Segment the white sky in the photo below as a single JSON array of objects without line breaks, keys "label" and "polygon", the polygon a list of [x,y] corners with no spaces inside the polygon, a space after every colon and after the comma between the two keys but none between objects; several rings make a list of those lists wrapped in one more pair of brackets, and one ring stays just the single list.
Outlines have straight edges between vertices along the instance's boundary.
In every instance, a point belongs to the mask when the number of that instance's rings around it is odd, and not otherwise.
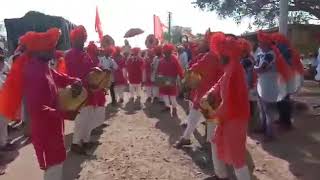
[{"label": "white sky", "polygon": [[123,36],[129,28],[137,27],[146,31],[143,35],[129,39],[130,43],[134,46],[144,47],[144,42],[146,35],[153,33],[153,14],[159,15],[163,23],[167,24],[167,13],[171,10],[173,20],[172,25],[178,25],[192,28],[193,33],[204,33],[209,27],[214,31],[223,31],[229,33],[240,34],[246,30],[248,26],[248,21],[245,21],[239,26],[230,19],[225,20],[221,20],[212,12],[203,12],[190,3],[194,0],[6,0],[1,4],[0,15],[0,21],[6,18],[14,18],[21,17],[30,10],[39,11],[49,15],[55,15],[63,17],[78,25],[83,24],[86,28],[89,35],[89,40],[97,40],[98,36],[94,29],[95,17],[95,8],[97,4],[99,6],[100,16],[102,22],[102,26],[105,34],[110,34],[116,41],[116,45],[123,45]]}]

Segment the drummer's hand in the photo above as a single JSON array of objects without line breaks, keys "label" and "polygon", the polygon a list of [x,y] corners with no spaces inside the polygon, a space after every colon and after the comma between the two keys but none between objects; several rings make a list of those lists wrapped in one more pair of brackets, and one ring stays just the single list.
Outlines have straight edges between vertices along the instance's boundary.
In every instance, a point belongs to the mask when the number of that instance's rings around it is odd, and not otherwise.
[{"label": "drummer's hand", "polygon": [[211,109],[210,105],[207,99],[207,97],[203,97],[200,101],[200,105],[202,109],[207,110]]},{"label": "drummer's hand", "polygon": [[80,95],[82,91],[82,85],[81,81],[77,81],[71,85],[72,91],[72,97],[74,97],[74,98]]}]

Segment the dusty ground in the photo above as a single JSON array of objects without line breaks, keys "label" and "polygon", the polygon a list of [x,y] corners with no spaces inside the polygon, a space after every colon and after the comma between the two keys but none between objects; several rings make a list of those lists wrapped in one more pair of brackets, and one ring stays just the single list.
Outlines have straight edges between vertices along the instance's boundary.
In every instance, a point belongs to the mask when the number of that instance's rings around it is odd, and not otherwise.
[{"label": "dusty ground", "polygon": [[[180,102],[179,118],[173,118],[165,113],[161,113],[161,105],[130,103],[118,108],[107,107],[107,117],[106,126],[101,129],[100,135],[94,136],[94,139],[99,140],[102,144],[92,151],[92,156],[88,157],[80,156],[70,153],[64,167],[64,180],[107,180],[126,179],[131,180],[140,179],[151,180],[155,179],[164,180],[200,180],[209,176],[212,172],[211,160],[206,150],[199,145],[203,143],[204,127],[200,125],[193,140],[194,146],[179,151],[171,146],[183,132],[179,125],[186,116],[185,110],[186,102]],[[264,180],[320,180],[320,120],[315,114],[320,112],[311,111],[306,114],[296,114],[295,129],[289,132],[277,131],[277,141],[269,143],[260,143],[261,135],[253,134],[248,139],[248,159],[249,165],[255,179]],[[6,155],[7,166],[1,166],[7,170],[6,175],[0,176],[0,180],[19,180],[23,179],[38,180],[42,179],[42,172],[38,169],[32,146],[28,144],[23,146],[17,151]],[[294,98],[300,101],[304,101],[311,105],[320,103],[319,95],[320,91],[311,83],[307,83],[300,95]],[[66,145],[70,145],[72,134],[73,123],[68,122],[66,128]],[[14,133],[14,137],[19,137],[19,133]]]}]

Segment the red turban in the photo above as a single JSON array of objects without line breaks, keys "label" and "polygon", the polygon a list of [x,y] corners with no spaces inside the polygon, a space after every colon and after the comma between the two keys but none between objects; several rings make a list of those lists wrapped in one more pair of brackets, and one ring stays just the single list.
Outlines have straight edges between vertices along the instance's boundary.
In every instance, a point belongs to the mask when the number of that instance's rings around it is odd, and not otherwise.
[{"label": "red turban", "polygon": [[286,62],[284,58],[280,52],[278,48],[273,45],[273,40],[271,35],[263,32],[262,31],[258,31],[258,36],[257,34],[258,40],[259,42],[265,45],[270,47],[274,52],[276,57],[275,56],[275,61],[277,69],[280,75],[282,76],[283,80],[287,81],[291,79],[293,75],[293,72],[290,67]]},{"label": "red turban", "polygon": [[117,46],[116,45],[114,55],[120,55],[121,53],[121,47]]},{"label": "red turban", "polygon": [[162,54],[162,47],[161,46],[157,46],[153,48],[153,50],[156,56],[161,56]]},{"label": "red turban", "polygon": [[258,40],[260,43],[270,47],[271,45],[272,47],[272,39],[271,35],[268,34],[263,32],[260,30],[259,32],[258,30],[257,36]]},{"label": "red turban", "polygon": [[98,52],[98,47],[96,45],[93,41],[90,41],[88,47],[87,45],[87,50],[88,54],[92,57],[97,56]]},{"label": "red turban", "polygon": [[105,48],[104,51],[107,56],[112,56],[114,54],[115,50],[116,49],[112,46],[108,46],[110,47]]},{"label": "red turban", "polygon": [[242,52],[246,54],[246,55],[250,54],[251,50],[252,52],[252,47],[250,42],[243,38],[240,38],[239,40],[238,38],[238,42]]},{"label": "red turban", "polygon": [[172,44],[165,44],[162,49],[163,53],[173,53],[171,52],[175,51],[175,46]]},{"label": "red turban", "polygon": [[71,43],[73,43],[77,40],[79,40],[85,42],[87,39],[87,34],[86,30],[84,26],[80,25],[81,26],[78,26],[71,31],[70,33],[70,37]]},{"label": "red turban", "polygon": [[133,55],[138,55],[140,53],[141,49],[137,47],[134,48],[133,47],[131,51]]},{"label": "red turban", "polygon": [[272,39],[275,43],[287,45],[291,50],[291,54],[292,58],[291,57],[292,62],[292,66],[291,66],[294,71],[300,74],[303,74],[304,70],[303,64],[301,63],[300,59],[300,55],[299,51],[295,48],[292,47],[289,40],[288,41],[287,37],[280,33],[273,33],[272,35]]},{"label": "red turban", "polygon": [[213,35],[212,34],[210,45],[210,50],[217,54],[221,56],[226,56],[232,59],[236,59],[240,60],[241,52],[240,44],[239,43],[234,37],[228,36],[221,32],[218,32]]},{"label": "red turban", "polygon": [[56,28],[52,28],[45,32],[28,32],[20,38],[20,41],[21,45],[25,46],[28,52],[35,52],[48,51],[54,49],[56,46],[58,41],[61,34],[60,29]]}]

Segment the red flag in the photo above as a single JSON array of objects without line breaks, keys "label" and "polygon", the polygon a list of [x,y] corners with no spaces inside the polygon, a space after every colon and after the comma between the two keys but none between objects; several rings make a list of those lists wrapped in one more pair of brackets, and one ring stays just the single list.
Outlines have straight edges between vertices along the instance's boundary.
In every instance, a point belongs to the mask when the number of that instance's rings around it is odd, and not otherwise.
[{"label": "red flag", "polygon": [[165,26],[161,21],[159,17],[155,15],[154,16],[154,34],[157,39],[161,42],[164,40],[163,29]]},{"label": "red flag", "polygon": [[95,24],[95,31],[98,33],[100,41],[102,40],[103,36],[102,26],[101,23],[99,15],[98,7],[96,7],[96,11]]}]

